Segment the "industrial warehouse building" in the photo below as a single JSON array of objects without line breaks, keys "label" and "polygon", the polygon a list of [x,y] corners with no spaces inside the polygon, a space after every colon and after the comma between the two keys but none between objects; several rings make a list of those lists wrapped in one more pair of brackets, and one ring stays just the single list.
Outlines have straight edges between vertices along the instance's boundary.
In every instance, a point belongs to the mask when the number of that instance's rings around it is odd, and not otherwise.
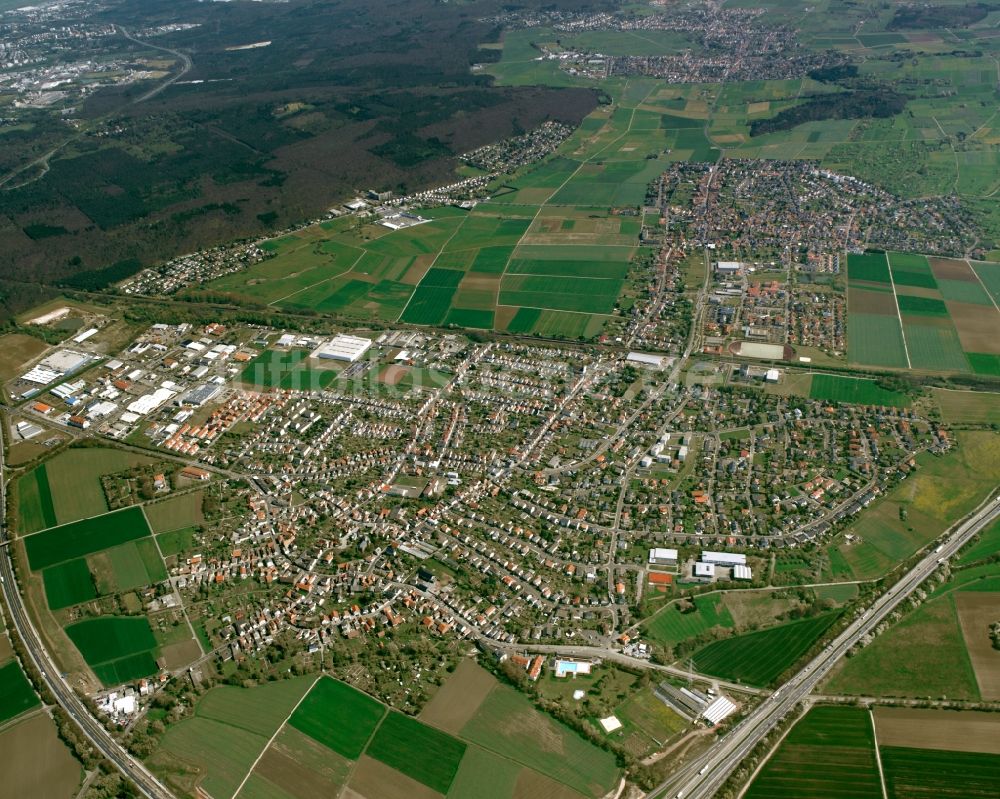
[{"label": "industrial warehouse building", "polygon": [[371,339],[342,334],[338,334],[331,340],[321,345],[311,353],[311,357],[323,360],[330,360],[353,363],[361,358],[374,343]]}]

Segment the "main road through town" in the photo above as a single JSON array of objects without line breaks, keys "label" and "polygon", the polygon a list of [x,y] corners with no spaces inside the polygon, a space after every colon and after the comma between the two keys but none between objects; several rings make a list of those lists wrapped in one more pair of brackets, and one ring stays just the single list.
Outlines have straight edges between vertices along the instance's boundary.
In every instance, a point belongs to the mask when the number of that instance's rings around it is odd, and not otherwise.
[{"label": "main road through town", "polygon": [[940,546],[927,554],[906,574],[839,634],[837,638],[791,679],[777,690],[755,710],[723,737],[709,750],[648,794],[648,799],[711,799],[744,757],[804,699],[848,651],[881,622],[925,580],[932,574],[941,562],[952,556],[977,533],[1000,516],[1000,497],[992,497],[951,527]]},{"label": "main road through town", "polygon": [[62,676],[61,671],[47,652],[25,608],[13,568],[10,550],[11,545],[6,524],[6,479],[3,455],[3,430],[0,428],[0,521],[0,578],[4,597],[12,624],[27,651],[29,657],[57,702],[94,746],[102,754],[149,799],[173,799],[173,795],[143,764],[132,757],[93,716]]}]

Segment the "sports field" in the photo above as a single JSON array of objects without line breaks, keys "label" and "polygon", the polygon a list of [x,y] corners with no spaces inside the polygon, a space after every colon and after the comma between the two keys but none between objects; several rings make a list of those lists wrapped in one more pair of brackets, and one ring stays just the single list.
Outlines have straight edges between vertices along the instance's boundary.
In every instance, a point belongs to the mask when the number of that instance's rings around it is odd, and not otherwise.
[{"label": "sports field", "polygon": [[154,655],[157,646],[146,617],[116,617],[104,616],[80,621],[66,627],[67,634],[87,663],[106,687],[150,676],[157,671]]},{"label": "sports field", "polygon": [[991,375],[1000,375],[1000,343],[996,335],[1000,320],[1000,310],[989,291],[990,284],[1000,272],[1000,265],[926,256],[914,253],[870,252],[862,254],[848,254],[848,357],[851,362],[861,365]]},{"label": "sports field", "polygon": [[30,565],[33,570],[40,570],[49,566],[151,535],[150,530],[141,507],[131,506],[124,509],[46,530],[24,538]]},{"label": "sports field", "polygon": [[740,635],[714,642],[697,651],[692,658],[695,668],[699,671],[726,679],[753,685],[768,685],[805,654],[814,643],[837,618],[836,612],[785,624],[762,631]]},{"label": "sports field", "polygon": [[841,797],[863,799],[874,799],[881,795],[872,724],[869,713],[860,708],[813,707],[793,728],[764,766],[745,794],[748,799],[801,799],[805,797],[816,799]]},{"label": "sports field", "polygon": [[16,660],[12,660],[0,668],[0,724],[32,708],[41,705],[39,700]]}]

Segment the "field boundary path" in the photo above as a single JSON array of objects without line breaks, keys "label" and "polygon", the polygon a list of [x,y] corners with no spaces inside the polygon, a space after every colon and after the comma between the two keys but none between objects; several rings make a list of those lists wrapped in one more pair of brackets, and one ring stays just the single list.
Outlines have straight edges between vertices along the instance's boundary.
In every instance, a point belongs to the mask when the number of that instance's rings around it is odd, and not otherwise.
[{"label": "field boundary path", "polygon": [[291,709],[285,718],[277,727],[249,768],[240,784],[232,795],[232,799],[238,796],[259,762],[279,734],[284,728],[291,717],[306,698],[315,686],[325,676],[322,672],[309,686]]},{"label": "field boundary path", "polygon": [[882,799],[888,799],[888,795],[882,762],[880,757],[877,733],[877,729],[872,709],[869,707],[868,714],[872,728],[873,742],[873,748],[879,776],[882,795]]}]

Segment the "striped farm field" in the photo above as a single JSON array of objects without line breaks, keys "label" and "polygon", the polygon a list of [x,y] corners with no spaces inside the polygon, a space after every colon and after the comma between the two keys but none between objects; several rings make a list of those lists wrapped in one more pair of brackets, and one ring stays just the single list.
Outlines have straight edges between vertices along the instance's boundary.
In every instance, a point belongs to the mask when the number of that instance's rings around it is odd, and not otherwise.
[{"label": "striped farm field", "polygon": [[971,752],[963,752],[882,746],[880,752],[889,799],[923,799],[930,797],[937,799],[974,799],[978,797],[996,797],[1000,778],[1000,755]]},{"label": "striped farm field", "polygon": [[924,256],[918,253],[889,253],[848,254],[848,360],[855,365],[991,375],[1000,372],[1000,312],[991,293],[1000,288],[1000,264],[970,263],[966,260]]},{"label": "striped farm field", "polygon": [[901,368],[906,368],[908,364],[904,342],[899,320],[895,315],[857,313],[849,310],[848,319],[848,361],[857,364]]},{"label": "striped farm field", "polygon": [[859,708],[813,707],[793,728],[764,766],[745,794],[747,799],[877,799],[881,794],[872,722],[868,712]]},{"label": "striped farm field", "polygon": [[848,279],[849,283],[861,282],[866,283],[880,283],[889,284],[891,280],[888,260],[884,252],[859,254],[851,253],[847,256],[848,266]]},{"label": "striped farm field", "polygon": [[39,700],[17,661],[13,660],[0,667],[0,724],[40,704]]},{"label": "striped farm field", "polygon": [[46,530],[24,538],[30,565],[33,570],[39,570],[58,563],[152,535],[141,507],[131,506],[124,509]]},{"label": "striped farm field", "polygon": [[940,371],[969,372],[969,365],[964,353],[957,333],[948,319],[941,320],[946,324],[920,324],[920,316],[904,316],[904,335],[912,368]]},{"label": "striped farm field", "polygon": [[395,711],[390,711],[377,730],[366,751],[369,756],[395,769],[439,793],[446,794],[454,780],[467,747],[465,743],[452,736]]},{"label": "striped farm field", "polygon": [[890,268],[893,281],[897,286],[909,286],[936,289],[938,286],[926,256],[912,253],[889,253],[889,260]]},{"label": "striped farm field", "polygon": [[695,667],[698,671],[725,679],[758,686],[768,685],[801,658],[836,619],[838,614],[831,613],[789,623],[760,631],[735,636],[711,643],[696,652],[692,658]]},{"label": "striped farm field", "polygon": [[607,794],[617,782],[619,773],[614,756],[583,739],[571,729],[537,710],[527,698],[510,687],[498,684],[459,733],[461,738],[526,766],[593,799]]},{"label": "striped farm field", "polygon": [[374,699],[342,682],[324,677],[316,683],[288,721],[290,725],[326,746],[334,752],[350,759],[357,759],[364,750],[366,744],[385,713],[385,708]]}]

